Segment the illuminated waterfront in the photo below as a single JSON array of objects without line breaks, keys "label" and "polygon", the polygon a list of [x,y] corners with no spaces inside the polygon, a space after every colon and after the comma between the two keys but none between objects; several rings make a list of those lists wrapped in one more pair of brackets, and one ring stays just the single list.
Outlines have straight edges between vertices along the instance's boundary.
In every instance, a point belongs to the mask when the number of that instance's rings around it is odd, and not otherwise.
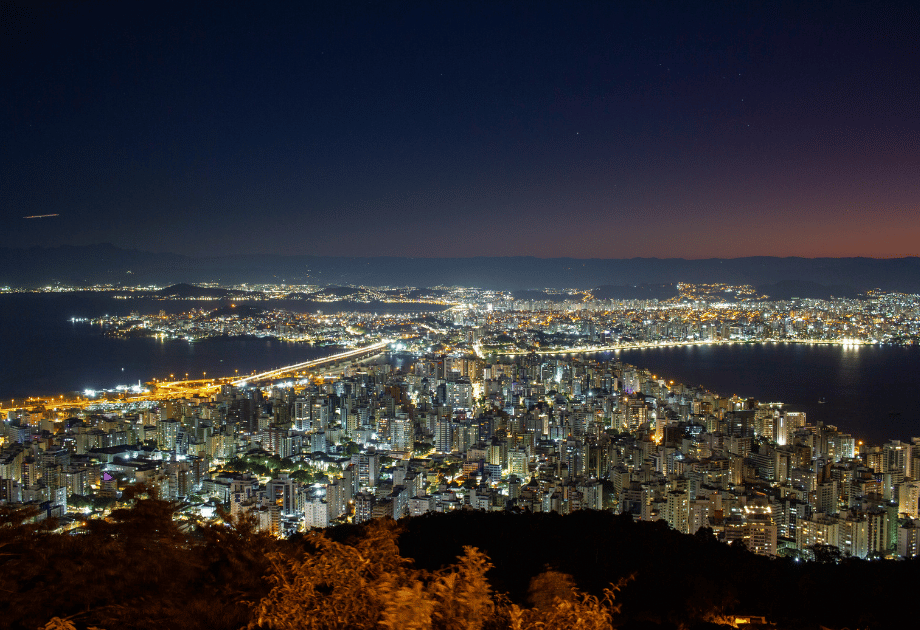
[{"label": "illuminated waterfront", "polygon": [[[579,352],[571,356],[607,358],[613,356],[673,379],[721,393],[786,403],[790,408],[806,411],[810,420],[837,425],[859,437],[878,442],[893,438],[908,439],[920,424],[920,414],[913,403],[911,376],[920,370],[920,349],[916,346],[889,346],[830,343],[658,342],[624,342],[617,351]],[[119,339],[103,336],[100,327],[69,319],[129,310],[180,312],[189,308],[189,301],[149,303],[70,295],[3,295],[9,307],[3,310],[4,337],[0,384],[0,397],[6,399],[110,388],[158,379],[200,378],[206,373],[212,377],[233,377],[295,364],[335,353],[337,346],[321,347],[269,338],[238,337],[206,339],[198,342],[144,338]],[[335,308],[375,310],[381,306],[338,303]],[[332,311],[331,305],[301,304],[304,309]],[[385,305],[392,312],[406,312],[414,305]],[[545,352],[564,357],[571,351]]]},{"label": "illuminated waterfront", "polygon": [[810,421],[836,425],[862,439],[877,442],[893,439],[908,439],[920,430],[920,409],[916,406],[913,381],[920,367],[920,348],[870,345],[857,346],[796,343],[708,344],[627,350],[599,354],[597,358],[615,356],[626,362],[645,367],[662,376],[691,385],[704,384],[707,388],[725,395],[735,394],[764,401],[781,401],[791,409],[805,411]]},{"label": "illuminated waterfront", "polygon": [[[119,301],[95,295],[51,294],[0,295],[0,398],[9,403],[9,399],[41,395],[46,396],[110,388],[158,379],[201,377],[205,372],[212,376],[233,376],[265,371],[333,354],[340,349],[334,345],[324,347],[269,338],[240,337],[207,339],[194,343],[179,339],[165,340],[148,337],[122,339],[103,336],[101,327],[70,319],[88,318],[117,313],[127,315],[131,310],[180,312],[196,305],[188,302]],[[335,306],[346,309],[398,313],[419,310],[418,304],[367,305],[341,302]],[[299,307],[305,311],[330,310],[329,305],[300,302]]]}]

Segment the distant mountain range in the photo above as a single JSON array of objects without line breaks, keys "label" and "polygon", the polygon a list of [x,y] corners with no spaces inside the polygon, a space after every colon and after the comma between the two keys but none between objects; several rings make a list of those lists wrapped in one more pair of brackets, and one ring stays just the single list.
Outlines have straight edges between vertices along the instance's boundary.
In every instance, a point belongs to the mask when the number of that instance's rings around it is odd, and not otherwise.
[{"label": "distant mountain range", "polygon": [[376,257],[370,258],[267,255],[240,255],[221,257],[196,257],[122,249],[107,243],[93,246],[66,246],[51,248],[0,248],[0,286],[35,287],[57,283],[76,285],[107,283],[128,286],[212,282],[224,284],[259,283],[310,284],[341,287],[349,285],[433,287],[438,286],[470,286],[506,290],[538,290],[546,288],[600,289],[600,297],[659,297],[672,293],[675,282],[750,284],[772,297],[807,297],[850,296],[874,288],[920,294],[920,258],[875,259],[871,258],[790,258],[760,257],[697,260],[644,258],[622,259],[586,259],[517,257],[417,258]]}]

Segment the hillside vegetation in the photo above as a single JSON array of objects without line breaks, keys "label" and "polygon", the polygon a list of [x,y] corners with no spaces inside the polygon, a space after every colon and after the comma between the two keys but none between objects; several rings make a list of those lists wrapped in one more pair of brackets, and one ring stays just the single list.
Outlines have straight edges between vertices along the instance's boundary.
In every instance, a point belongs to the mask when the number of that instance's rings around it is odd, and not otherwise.
[{"label": "hillside vegetation", "polygon": [[680,535],[661,523],[634,523],[628,518],[601,512],[581,512],[570,515],[461,512],[429,515],[397,523],[387,519],[304,534],[284,541],[255,531],[245,523],[178,523],[173,520],[174,504],[143,497],[104,520],[89,520],[83,529],[67,534],[51,533],[47,524],[29,524],[27,513],[0,508],[0,597],[4,611],[0,625],[12,628],[314,628],[523,629],[550,628],[702,628],[733,619],[733,614],[761,615],[782,628],[894,627],[898,608],[882,602],[908,601],[920,575],[920,562],[852,562],[804,563],[754,556],[741,547],[720,545],[705,529],[695,536]]}]

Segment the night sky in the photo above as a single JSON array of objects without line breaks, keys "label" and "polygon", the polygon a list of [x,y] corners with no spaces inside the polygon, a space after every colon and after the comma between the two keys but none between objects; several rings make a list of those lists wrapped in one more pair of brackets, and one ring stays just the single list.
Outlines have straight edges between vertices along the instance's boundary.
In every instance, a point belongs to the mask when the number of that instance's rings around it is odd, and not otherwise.
[{"label": "night sky", "polygon": [[903,256],[920,254],[920,13],[916,8],[878,3],[446,3],[252,3],[244,9],[233,3],[4,3],[0,7],[4,56],[0,71],[2,246],[112,243],[121,247],[196,255],[280,253],[346,256],[571,256],[583,258],[790,256]]}]

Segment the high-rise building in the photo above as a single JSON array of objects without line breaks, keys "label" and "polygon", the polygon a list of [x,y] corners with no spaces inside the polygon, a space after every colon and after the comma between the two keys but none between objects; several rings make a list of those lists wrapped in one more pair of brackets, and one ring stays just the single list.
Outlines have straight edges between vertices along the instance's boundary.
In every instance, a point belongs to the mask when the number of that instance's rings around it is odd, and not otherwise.
[{"label": "high-rise building", "polygon": [[745,522],[743,535],[744,543],[751,552],[761,555],[775,556],[777,551],[777,527],[772,516],[772,509],[765,499],[760,499],[751,502],[744,507],[743,513]]},{"label": "high-rise building", "polygon": [[882,472],[891,474],[891,482],[893,486],[902,483],[906,477],[910,477],[909,465],[911,461],[911,445],[896,440],[892,440],[883,446],[883,451]]},{"label": "high-rise building", "polygon": [[305,503],[304,508],[304,527],[309,530],[315,528],[324,528],[328,527],[330,518],[330,507],[328,503],[319,498],[315,498]]},{"label": "high-rise building", "polygon": [[363,488],[368,487],[372,488],[376,486],[379,472],[379,456],[374,448],[370,448],[365,452],[359,453],[352,456],[352,462],[356,468],[357,478],[359,486]]},{"label": "high-rise building", "polygon": [[528,474],[528,457],[526,451],[522,448],[516,448],[508,451],[508,472],[510,475],[514,475],[520,478],[525,478]]},{"label": "high-rise building", "polygon": [[281,473],[277,479],[270,480],[266,485],[266,498],[269,503],[278,505],[283,515],[288,516],[294,515],[298,511],[297,490],[294,480],[291,479],[288,474]]},{"label": "high-rise building", "polygon": [[411,451],[414,443],[414,425],[407,415],[400,413],[389,424],[392,449],[396,451]]},{"label": "high-rise building", "polygon": [[375,495],[368,492],[360,492],[354,497],[355,512],[353,522],[359,524],[368,521],[373,517],[373,513],[376,502]]},{"label": "high-rise building", "polygon": [[300,431],[309,431],[313,429],[312,414],[312,399],[308,398],[296,398],[294,405],[294,412],[293,425],[295,430]]},{"label": "high-rise building", "polygon": [[667,493],[664,517],[672,528],[682,533],[690,533],[690,504],[689,495],[686,490],[673,490]]},{"label": "high-rise building", "polygon": [[451,422],[451,417],[439,415],[437,421],[435,435],[435,449],[441,453],[448,453],[452,452],[454,444],[454,433],[455,423]]},{"label": "high-rise building", "polygon": [[900,514],[908,518],[915,519],[920,518],[920,481],[906,481],[898,485],[898,492],[899,506],[898,510]]},{"label": "high-rise building", "polygon": [[920,556],[920,521],[914,519],[910,519],[898,528],[898,537],[897,552],[898,556],[905,558],[914,558]]}]

